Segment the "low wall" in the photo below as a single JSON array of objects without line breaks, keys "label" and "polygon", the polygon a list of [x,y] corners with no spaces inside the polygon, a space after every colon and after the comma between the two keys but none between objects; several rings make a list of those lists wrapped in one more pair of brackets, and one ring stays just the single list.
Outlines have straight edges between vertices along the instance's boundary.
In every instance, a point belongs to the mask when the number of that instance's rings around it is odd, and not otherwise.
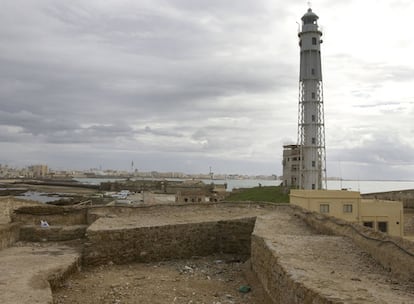
[{"label": "low wall", "polygon": [[0,224],[4,224],[12,222],[11,221],[13,212],[17,209],[26,206],[39,206],[44,205],[41,203],[20,199],[10,196],[3,196],[5,197],[0,197]]},{"label": "low wall", "polygon": [[295,211],[295,215],[304,220],[307,224],[320,233],[324,234],[337,235],[348,237],[363,250],[373,256],[380,264],[391,272],[395,276],[404,280],[412,279],[414,276],[414,242],[409,241],[399,237],[393,237],[358,224],[344,221],[333,217],[329,217],[318,213],[308,211],[296,206],[292,206]]},{"label": "low wall", "polygon": [[383,192],[364,194],[360,195],[364,198],[379,199],[384,200],[399,201],[403,202],[404,209],[405,208],[414,208],[414,190],[402,190],[398,191],[393,191]]},{"label": "low wall", "polygon": [[50,226],[57,225],[55,226],[68,225],[81,225],[86,224],[87,220],[87,216],[88,210],[86,207],[82,208],[64,207],[49,205],[43,205],[41,206],[34,206],[22,207],[14,211],[12,218],[12,222],[19,222],[26,225],[40,225],[40,221],[43,220],[47,221]]},{"label": "low wall", "polygon": [[253,230],[255,222],[255,217],[223,221],[217,221],[145,227],[117,230],[98,230],[88,229],[87,234],[88,241],[85,245],[83,256],[83,263],[87,265],[97,265],[112,262],[119,264],[134,262],[145,262],[189,258],[193,256],[207,256],[218,252],[227,253],[233,253],[249,255],[250,251],[250,236]]},{"label": "low wall", "polygon": [[267,295],[273,304],[282,304],[280,303],[297,304],[309,303],[316,304],[332,304],[333,302],[325,297],[322,296],[317,292],[303,286],[303,284],[297,282],[297,281],[293,275],[285,270],[280,263],[276,254],[270,247],[266,240],[260,236],[253,234],[251,240],[251,256],[250,260],[251,266],[259,281]]},{"label": "low wall", "polygon": [[102,217],[131,216],[145,212],[155,212],[159,211],[166,212],[178,212],[183,210],[201,207],[207,209],[205,210],[226,207],[244,207],[249,208],[253,206],[258,207],[269,208],[270,210],[274,210],[278,208],[289,208],[289,204],[284,204],[276,205],[271,203],[261,202],[205,202],[201,203],[185,203],[163,204],[153,204],[134,206],[89,206],[88,209],[86,222],[89,226],[98,219]]},{"label": "low wall", "polygon": [[67,265],[68,266],[64,267],[57,268],[47,274],[47,278],[46,278],[52,291],[54,291],[61,287],[62,284],[72,275],[79,272],[81,269],[81,257],[79,256],[78,258],[74,259],[72,263]]},{"label": "low wall", "polygon": [[17,241],[19,240],[19,237],[20,225],[16,223],[13,223],[9,224],[0,224],[0,250],[4,249],[11,246]]}]

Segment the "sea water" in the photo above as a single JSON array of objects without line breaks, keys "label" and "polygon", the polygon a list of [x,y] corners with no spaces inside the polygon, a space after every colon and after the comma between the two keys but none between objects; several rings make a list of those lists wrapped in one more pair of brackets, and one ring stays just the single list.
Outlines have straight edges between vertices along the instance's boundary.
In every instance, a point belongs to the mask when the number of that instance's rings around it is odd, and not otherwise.
[{"label": "sea water", "polygon": [[[327,188],[330,190],[335,190],[346,189],[350,191],[358,191],[362,193],[369,193],[404,190],[414,189],[414,181],[376,181],[360,180],[362,181],[354,180],[327,180]],[[278,180],[247,179],[229,179],[225,180],[209,179],[201,179],[204,183],[208,184],[212,182],[216,184],[227,184],[227,191],[231,191],[236,188],[250,188],[260,186],[276,186],[280,185],[282,181]],[[121,181],[126,179],[117,179],[109,178],[111,179],[99,178],[77,178],[74,180],[87,184],[93,184],[97,185],[103,182]],[[183,181],[183,179],[167,179],[165,180]]]}]

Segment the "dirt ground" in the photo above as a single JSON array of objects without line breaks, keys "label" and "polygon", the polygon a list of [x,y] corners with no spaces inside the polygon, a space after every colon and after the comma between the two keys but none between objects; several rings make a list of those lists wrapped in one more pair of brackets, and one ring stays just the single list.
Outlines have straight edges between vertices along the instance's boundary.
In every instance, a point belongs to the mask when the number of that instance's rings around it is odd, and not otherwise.
[{"label": "dirt ground", "polygon": [[[107,265],[94,268],[88,268],[72,276],[59,289],[54,292],[54,304],[74,304],[78,303],[87,304],[125,304],[140,303],[163,304],[167,303],[188,304],[267,304],[263,291],[253,275],[249,269],[248,262],[244,262],[245,258],[232,255],[216,255],[207,257],[197,257],[187,260],[180,260],[152,263],[140,263],[124,265]],[[241,292],[239,287],[250,287],[249,291]]]}]

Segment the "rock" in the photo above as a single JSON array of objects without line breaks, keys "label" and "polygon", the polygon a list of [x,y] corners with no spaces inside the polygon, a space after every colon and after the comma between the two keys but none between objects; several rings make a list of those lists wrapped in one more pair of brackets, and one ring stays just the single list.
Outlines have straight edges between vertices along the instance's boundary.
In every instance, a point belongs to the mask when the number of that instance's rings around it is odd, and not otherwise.
[{"label": "rock", "polygon": [[244,285],[240,286],[238,290],[239,290],[239,292],[243,293],[247,293],[251,291],[251,287],[247,285]]}]

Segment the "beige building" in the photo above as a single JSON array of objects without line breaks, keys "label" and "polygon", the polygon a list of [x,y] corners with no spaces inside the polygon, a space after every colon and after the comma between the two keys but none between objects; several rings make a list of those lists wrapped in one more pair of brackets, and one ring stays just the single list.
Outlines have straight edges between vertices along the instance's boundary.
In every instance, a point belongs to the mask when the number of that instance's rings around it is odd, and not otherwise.
[{"label": "beige building", "polygon": [[395,236],[404,236],[403,213],[403,207],[402,202],[395,201],[373,200],[362,199],[359,192],[352,191],[330,190],[291,190],[290,195],[290,203],[311,211],[317,212],[352,222],[355,222],[382,232]]},{"label": "beige building", "polygon": [[206,194],[204,191],[200,191],[188,190],[187,191],[183,190],[177,192],[175,198],[175,202],[180,203],[201,203],[206,202]]},{"label": "beige building", "polygon": [[29,171],[32,175],[34,177],[39,178],[47,176],[49,172],[48,166],[46,165],[34,165],[29,167]]}]

